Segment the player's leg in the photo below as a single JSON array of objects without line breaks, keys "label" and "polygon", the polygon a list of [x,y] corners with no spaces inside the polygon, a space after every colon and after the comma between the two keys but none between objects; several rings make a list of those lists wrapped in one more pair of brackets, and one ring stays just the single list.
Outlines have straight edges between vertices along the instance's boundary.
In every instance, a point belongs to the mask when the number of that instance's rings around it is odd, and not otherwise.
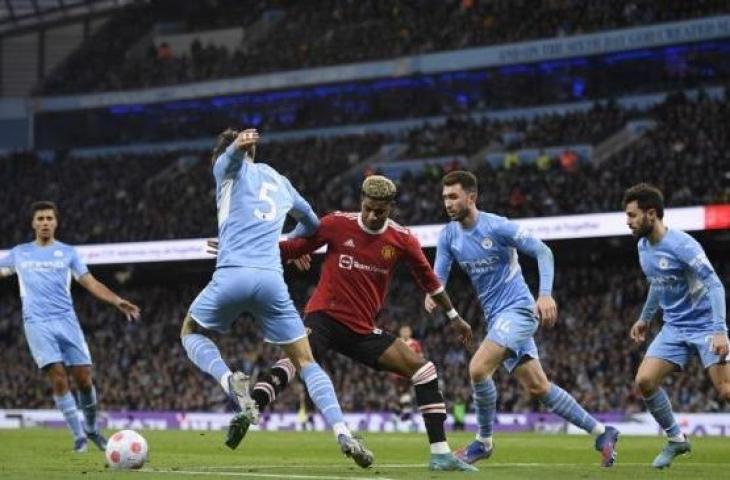
[{"label": "player's leg", "polygon": [[281,345],[287,356],[293,363],[306,387],[310,397],[333,431],[343,453],[352,458],[361,468],[368,468],[374,461],[373,455],[359,440],[354,438],[346,425],[331,379],[327,375],[314,360],[313,355],[307,337],[303,336],[291,343]]},{"label": "player's leg", "polygon": [[183,319],[180,335],[182,344],[186,352],[188,357],[199,369],[213,377],[221,386],[227,394],[230,394],[230,388],[229,381],[232,374],[230,369],[222,358],[220,351],[215,343],[211,339],[207,330],[200,326],[196,320],[189,314]]},{"label": "player's leg", "polygon": [[251,410],[256,406],[249,396],[248,377],[241,372],[232,373],[222,356],[218,347],[210,337],[212,331],[221,332],[228,331],[231,324],[242,310],[241,306],[246,297],[253,288],[251,275],[243,269],[231,268],[216,271],[208,285],[203,289],[191,305],[188,313],[182,323],[180,335],[182,344],[190,360],[200,369],[214,378],[232,400],[238,410],[247,410],[252,412],[252,421],[256,420],[258,413]]},{"label": "player's leg", "polygon": [[74,438],[74,451],[78,453],[82,453],[87,451],[87,439],[82,426],[75,398],[71,392],[69,386],[68,376],[65,368],[62,363],[58,362],[47,365],[43,367],[52,389],[54,402],[59,411],[61,411],[68,426]]},{"label": "player's leg", "polygon": [[65,327],[59,336],[59,343],[65,363],[68,367],[68,371],[76,384],[78,395],[78,405],[84,415],[84,430],[88,438],[102,451],[106,449],[106,439],[99,430],[97,422],[97,394],[93,383],[91,366],[92,362],[90,352],[79,323],[74,315],[66,320]]},{"label": "player's leg", "polygon": [[305,385],[310,397],[325,420],[332,429],[343,453],[352,458],[359,466],[366,468],[373,463],[373,455],[359,440],[354,438],[345,423],[343,415],[331,380],[321,367],[315,362],[304,325],[290,297],[282,275],[274,271],[260,274],[259,286],[249,308],[263,329],[265,342],[280,345],[294,366]]},{"label": "player's leg", "polygon": [[473,402],[477,419],[478,427],[477,438],[465,447],[457,451],[456,455],[461,459],[469,463],[473,463],[479,460],[488,458],[492,455],[494,448],[492,436],[494,423],[496,416],[497,390],[493,380],[493,376],[500,364],[510,356],[507,348],[488,337],[481,344],[470,361],[469,372],[472,388]]},{"label": "player's leg", "polygon": [[636,375],[635,383],[642,396],[647,409],[665,432],[669,442],[653,461],[652,465],[656,468],[667,468],[677,456],[687,453],[691,450],[691,446],[681,431],[674,415],[668,395],[661,386],[667,376],[686,365],[692,353],[681,332],[669,326],[665,325],[650,345]]},{"label": "player's leg", "polygon": [[730,404],[730,363],[717,363],[710,366],[707,370],[710,378],[718,394],[720,400]]},{"label": "player's leg", "polygon": [[[389,335],[392,339],[389,346],[377,357],[376,365],[379,369],[399,374],[411,380],[416,394],[416,402],[424,420],[430,445],[431,457],[429,467],[433,470],[475,471],[477,469],[453,455],[447,441],[444,426],[446,418],[446,407],[442,393],[439,389],[437,371],[435,365],[412,350],[401,340]],[[381,340],[381,344],[386,343]]]},{"label": "player's leg", "polygon": [[269,370],[258,377],[257,382],[252,389],[251,396],[256,403],[259,411],[263,411],[269,404],[273,402],[282,391],[287,388],[289,384],[296,375],[295,367],[289,358],[281,358],[274,363]]},{"label": "player's leg", "polygon": [[26,337],[31,354],[39,368],[43,370],[50,384],[55,405],[61,411],[74,439],[74,452],[85,452],[87,448],[87,440],[79,416],[75,399],[70,391],[67,373],[63,363],[63,356],[56,335],[55,322],[41,322],[25,323],[24,328]]},{"label": "player's leg", "polygon": [[96,445],[99,450],[105,450],[107,441],[99,429],[97,419],[97,397],[95,388],[92,379],[91,367],[88,365],[74,365],[69,367],[69,371],[77,387],[79,400],[78,404],[83,413],[84,419],[84,423],[83,428],[88,438]]},{"label": "player's leg", "polygon": [[576,400],[567,392],[557,385],[549,381],[538,359],[523,356],[523,362],[515,368],[515,377],[532,398],[541,402],[552,412],[560,416],[574,425],[594,435],[599,435],[604,432],[605,427],[580,406]]},{"label": "player's leg", "polygon": [[661,358],[651,357],[645,357],[638,369],[635,379],[636,386],[640,392],[648,410],[666,433],[669,440],[680,441],[684,440],[675,417],[667,394],[661,386],[666,377],[676,370],[678,366]]},{"label": "player's leg", "polygon": [[[560,416],[569,422],[596,437],[595,447],[602,455],[602,466],[611,467],[616,461],[616,444],[618,440],[618,432],[614,427],[605,426],[591,415],[577,402],[573,396],[557,385],[549,381],[538,359],[526,353],[522,362],[514,370],[517,380],[530,395],[534,399],[538,400],[542,403],[552,412]],[[528,346],[527,351],[532,350],[532,346]]]},{"label": "player's leg", "polygon": [[[289,358],[281,358],[269,370],[258,378],[250,396],[255,400],[260,411],[270,404],[288,385],[296,374],[296,369]],[[316,312],[307,316],[305,323],[307,327],[309,342],[314,358],[317,363],[324,353],[330,349],[333,332],[330,324],[325,315],[320,312]]]}]

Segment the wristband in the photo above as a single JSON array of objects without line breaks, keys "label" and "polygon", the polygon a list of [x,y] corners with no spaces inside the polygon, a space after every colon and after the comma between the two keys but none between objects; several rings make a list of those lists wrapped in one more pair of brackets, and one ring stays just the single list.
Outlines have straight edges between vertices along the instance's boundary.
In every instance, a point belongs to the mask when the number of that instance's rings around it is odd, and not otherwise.
[{"label": "wristband", "polygon": [[458,312],[453,308],[446,312],[446,316],[450,319],[448,320],[453,320],[459,316]]}]

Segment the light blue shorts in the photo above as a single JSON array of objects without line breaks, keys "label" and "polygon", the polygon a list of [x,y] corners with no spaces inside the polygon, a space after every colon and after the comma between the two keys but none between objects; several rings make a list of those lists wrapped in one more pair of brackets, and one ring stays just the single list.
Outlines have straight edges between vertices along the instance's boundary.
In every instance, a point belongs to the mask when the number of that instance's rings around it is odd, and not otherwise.
[{"label": "light blue shorts", "polygon": [[291,299],[282,273],[278,271],[239,267],[225,267],[216,269],[212,279],[193,302],[189,310],[190,315],[201,327],[221,332],[227,332],[235,320],[244,312],[251,314],[263,330],[265,342],[277,344],[288,344],[307,336],[302,320]]},{"label": "light blue shorts", "polygon": [[24,330],[31,354],[39,368],[55,363],[62,363],[68,366],[83,365],[92,365],[92,359],[80,325],[74,314],[68,317],[49,320],[24,322]]},{"label": "light blue shorts", "polygon": [[504,311],[498,314],[488,325],[487,339],[509,350],[510,356],[502,362],[504,367],[510,374],[522,361],[526,357],[538,359],[538,350],[534,340],[534,336],[539,324],[538,318],[530,308],[520,308],[519,309]]},{"label": "light blue shorts", "polygon": [[662,359],[677,365],[683,370],[693,354],[698,354],[705,369],[714,364],[721,363],[729,360],[711,352],[711,340],[713,332],[709,330],[692,331],[665,324],[651,343],[646,353],[646,357],[653,357]]}]

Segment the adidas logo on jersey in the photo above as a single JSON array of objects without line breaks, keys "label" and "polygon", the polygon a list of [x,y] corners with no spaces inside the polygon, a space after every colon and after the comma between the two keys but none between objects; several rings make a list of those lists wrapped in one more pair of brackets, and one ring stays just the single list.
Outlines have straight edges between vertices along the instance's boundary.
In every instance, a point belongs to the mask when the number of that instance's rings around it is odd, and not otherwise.
[{"label": "adidas logo on jersey", "polygon": [[354,240],[353,239],[349,239],[343,243],[343,246],[351,248],[355,248]]}]

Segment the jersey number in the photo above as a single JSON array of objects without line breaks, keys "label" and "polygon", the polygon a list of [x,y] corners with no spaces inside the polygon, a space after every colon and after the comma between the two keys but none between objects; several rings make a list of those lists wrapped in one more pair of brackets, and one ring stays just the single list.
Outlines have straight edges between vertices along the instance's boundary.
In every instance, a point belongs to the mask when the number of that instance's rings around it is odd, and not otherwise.
[{"label": "jersey number", "polygon": [[275,219],[277,211],[275,202],[273,198],[271,198],[270,193],[278,191],[278,186],[268,182],[263,182],[259,194],[259,200],[266,202],[270,207],[268,211],[263,211],[258,208],[254,209],[254,215],[261,220],[266,221],[271,221]]}]

